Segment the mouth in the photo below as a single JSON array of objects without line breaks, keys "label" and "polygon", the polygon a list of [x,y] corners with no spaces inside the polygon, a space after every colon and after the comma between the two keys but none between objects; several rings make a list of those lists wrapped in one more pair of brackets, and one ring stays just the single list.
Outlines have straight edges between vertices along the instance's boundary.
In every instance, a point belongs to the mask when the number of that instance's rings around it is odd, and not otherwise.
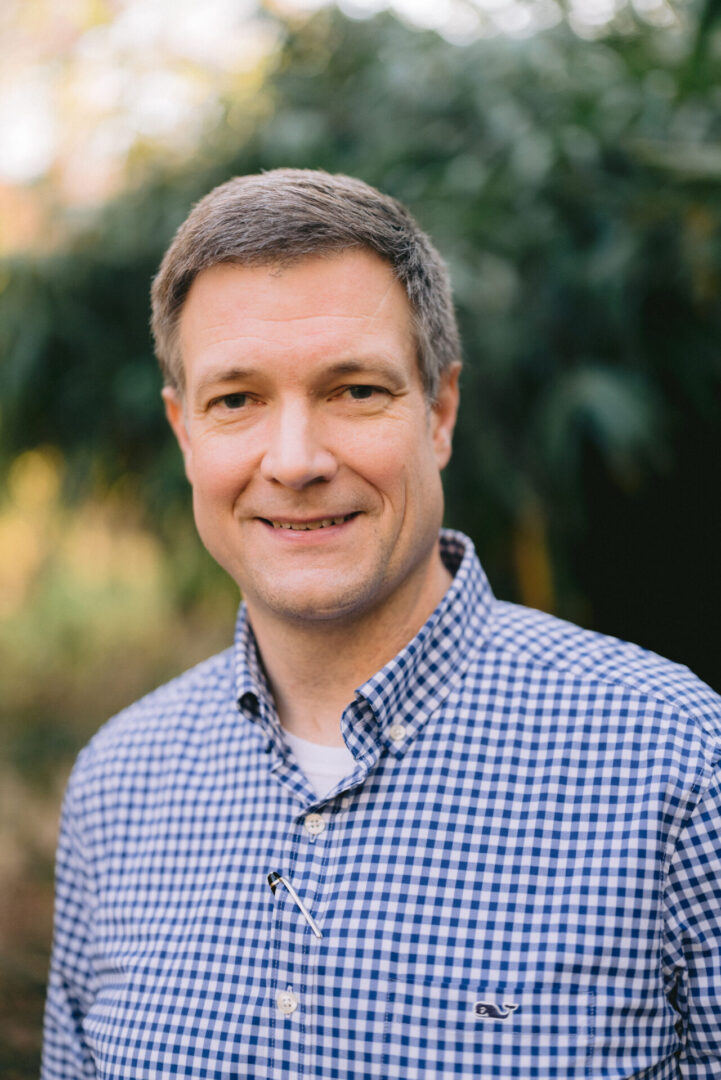
[{"label": "mouth", "polygon": [[341,516],[293,521],[282,519],[273,519],[261,518],[260,520],[274,529],[293,531],[314,531],[344,524],[357,516],[359,512],[354,512],[349,514]]}]

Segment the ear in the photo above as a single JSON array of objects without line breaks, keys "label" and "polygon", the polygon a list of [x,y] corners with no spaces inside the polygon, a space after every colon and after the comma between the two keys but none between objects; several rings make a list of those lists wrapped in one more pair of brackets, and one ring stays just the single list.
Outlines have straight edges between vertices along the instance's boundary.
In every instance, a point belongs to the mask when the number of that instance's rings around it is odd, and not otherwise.
[{"label": "ear", "polygon": [[456,362],[442,374],[436,399],[432,406],[430,419],[432,436],[435,454],[439,469],[443,469],[447,465],[451,455],[452,437],[455,425],[459,401],[459,378],[461,367],[460,362]]},{"label": "ear", "polygon": [[165,386],[161,391],[167,419],[176,437],[183,456],[186,476],[191,485],[193,484],[192,467],[192,449],[186,422],[183,399],[181,393],[173,387]]}]

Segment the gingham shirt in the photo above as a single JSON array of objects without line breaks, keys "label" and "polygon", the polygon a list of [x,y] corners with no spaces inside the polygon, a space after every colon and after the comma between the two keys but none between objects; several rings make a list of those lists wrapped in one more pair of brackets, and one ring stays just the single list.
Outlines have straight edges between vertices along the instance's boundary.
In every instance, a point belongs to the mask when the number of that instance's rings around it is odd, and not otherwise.
[{"label": "gingham shirt", "polygon": [[[470,542],[457,533],[443,534],[443,556],[456,578],[440,605],[408,646],[358,690],[341,721],[356,768],[325,798],[315,796],[285,743],[243,609],[235,645],[135,704],[106,725],[79,757],[66,796],[58,858],[55,944],[46,1019],[43,1078],[258,1078],[263,1080],[373,1078],[702,1078],[721,1077],[721,968],[720,701],[686,670],[635,647],[493,598]],[[318,938],[285,884],[267,885],[272,872],[291,884],[322,936]]]}]

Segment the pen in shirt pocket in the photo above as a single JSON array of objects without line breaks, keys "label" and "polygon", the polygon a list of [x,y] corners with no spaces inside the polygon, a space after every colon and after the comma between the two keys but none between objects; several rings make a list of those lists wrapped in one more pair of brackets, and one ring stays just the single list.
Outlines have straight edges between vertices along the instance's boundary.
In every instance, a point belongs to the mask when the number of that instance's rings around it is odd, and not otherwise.
[{"label": "pen in shirt pocket", "polygon": [[267,880],[273,894],[274,894],[279,883],[283,884],[297,906],[316,937],[321,938],[322,934],[315,921],[291,883],[278,872],[271,872],[268,876]]}]

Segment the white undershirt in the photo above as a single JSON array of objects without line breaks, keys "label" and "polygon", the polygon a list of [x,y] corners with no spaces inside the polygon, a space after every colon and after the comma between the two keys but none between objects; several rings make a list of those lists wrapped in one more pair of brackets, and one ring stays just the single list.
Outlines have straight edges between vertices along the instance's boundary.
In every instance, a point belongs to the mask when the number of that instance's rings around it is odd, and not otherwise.
[{"label": "white undershirt", "polygon": [[329,746],[315,743],[304,739],[283,729],[283,735],[298,764],[318,796],[322,797],[335,787],[339,781],[355,770],[355,760],[346,746]]}]

